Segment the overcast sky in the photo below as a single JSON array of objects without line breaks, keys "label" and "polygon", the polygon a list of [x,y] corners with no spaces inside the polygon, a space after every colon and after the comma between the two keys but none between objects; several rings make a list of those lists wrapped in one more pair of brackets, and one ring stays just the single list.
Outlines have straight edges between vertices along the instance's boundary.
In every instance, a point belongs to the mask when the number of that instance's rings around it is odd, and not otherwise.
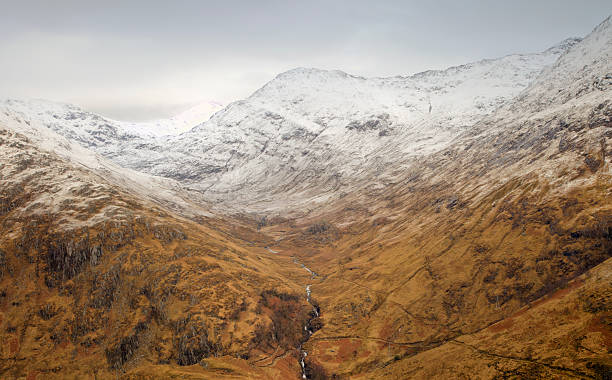
[{"label": "overcast sky", "polygon": [[312,67],[342,70],[356,75],[371,76],[405,75],[513,53],[541,51],[568,37],[586,35],[612,12],[611,1],[521,0],[376,1],[346,0],[267,1],[263,0],[175,1],[0,0],[0,97],[38,98],[75,103],[87,109],[122,120],[146,120],[170,116],[202,101],[216,101],[224,104],[246,97],[279,73],[295,67]]}]

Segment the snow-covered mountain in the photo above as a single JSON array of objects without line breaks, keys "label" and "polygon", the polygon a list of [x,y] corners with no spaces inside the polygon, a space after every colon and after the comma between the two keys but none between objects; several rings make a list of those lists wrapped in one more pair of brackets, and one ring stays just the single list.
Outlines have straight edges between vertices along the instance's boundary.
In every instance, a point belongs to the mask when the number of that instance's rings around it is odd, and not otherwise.
[{"label": "snow-covered mountain", "polygon": [[[396,183],[373,191],[362,188],[328,207],[315,217],[335,227],[354,223],[320,255],[318,272],[330,274],[313,294],[336,298],[326,310],[325,328],[306,346],[310,356],[321,360],[321,365],[337,370],[341,355],[329,355],[328,339],[340,336],[385,336],[396,342],[435,342],[435,349],[424,349],[418,354],[387,355],[386,362],[364,378],[438,378],[477,373],[484,378],[517,377],[547,378],[580,376],[598,378],[611,372],[607,361],[597,375],[585,375],[593,366],[581,358],[591,355],[593,362],[609,352],[605,348],[574,353],[570,336],[585,337],[597,316],[590,310],[582,319],[575,317],[560,323],[561,316],[588,310],[578,303],[568,304],[570,297],[579,298],[590,292],[580,285],[590,277],[603,291],[592,298],[605,299],[611,288],[612,220],[612,25],[609,18],[540,75],[525,91],[476,123],[444,149],[406,167],[393,167]],[[385,299],[363,315],[351,318],[350,309],[376,294]],[[573,368],[565,374],[546,374],[538,369],[522,372],[527,361],[552,368]],[[491,367],[501,368],[500,358],[509,358],[502,375],[486,373]],[[454,362],[441,371],[440,361]],[[558,309],[545,309],[559,299]],[[605,279],[593,275],[599,271],[608,275]],[[486,315],[488,322],[473,322]],[[502,316],[502,309],[514,309]],[[491,360],[485,364],[481,361],[484,356]],[[317,245],[313,238],[307,247]],[[374,344],[366,349],[377,351]],[[354,366],[345,373],[355,373]]]},{"label": "snow-covered mountain", "polygon": [[[109,184],[123,189],[143,199],[156,202],[187,215],[208,215],[205,201],[197,194],[186,194],[181,184],[173,179],[155,176],[118,165],[90,148],[107,145],[112,147],[111,140],[104,140],[111,136],[118,136],[118,140],[125,139],[144,139],[143,135],[128,130],[127,123],[119,123],[115,124],[97,115],[85,112],[75,106],[45,101],[28,101],[6,100],[0,110],[0,127],[5,128],[15,139],[24,138],[44,154],[56,156],[84,172],[88,173],[87,177],[101,178]],[[22,174],[26,177],[37,176],[37,169],[21,168]],[[19,166],[20,156],[15,160],[4,157],[10,161],[3,169],[10,171],[12,166]],[[74,178],[74,183],[60,191],[66,191],[80,183],[82,178]],[[47,197],[46,201],[63,197],[55,193]],[[9,186],[13,178],[6,176],[5,183]],[[22,153],[27,156],[32,153],[23,148]]]},{"label": "snow-covered mountain", "polygon": [[143,172],[174,179],[216,201],[232,200],[233,205],[272,208],[298,207],[299,202],[340,197],[365,178],[371,180],[388,166],[443,149],[456,136],[526,88],[544,68],[554,63],[560,55],[576,43],[578,39],[569,39],[541,53],[512,55],[497,59],[489,59],[439,71],[429,71],[406,77],[363,78],[336,71],[300,68],[279,75],[248,98],[231,104],[208,120],[181,134],[175,133],[187,127],[183,118],[143,124],[117,122],[82,110],[74,106],[36,101],[4,101],[0,107],[0,118],[16,114],[25,119],[33,120],[76,142],[105,156],[121,166]]},{"label": "snow-covered mountain", "polygon": [[608,17],[581,41],[573,46],[552,65],[546,68],[523,92],[474,125],[454,141],[446,155],[453,158],[454,164],[460,167],[464,173],[469,173],[490,187],[493,179],[503,184],[516,176],[524,176],[528,173],[538,177],[544,183],[557,185],[560,190],[567,190],[574,181],[584,185],[585,179],[581,174],[573,175],[566,167],[575,167],[576,173],[581,173],[585,168],[592,172],[602,169],[610,174],[610,166],[605,167],[609,146],[605,143],[612,135],[612,18]]},{"label": "snow-covered mountain", "polygon": [[[611,135],[610,124],[612,120],[612,30],[612,19],[608,17],[580,42],[571,48],[552,65],[548,67],[518,96],[500,107],[488,117],[471,128],[460,140],[468,144],[489,144],[496,148],[499,159],[507,162],[512,155],[519,156],[524,155],[524,150],[537,147],[541,152],[553,141],[564,151],[575,147],[583,157],[588,155],[590,150],[601,150],[600,141]],[[548,165],[544,161],[536,168],[541,173]],[[587,145],[585,138],[591,140]]]},{"label": "snow-covered mountain", "polygon": [[[328,377],[407,378],[504,377],[527,378],[604,378],[611,371],[609,335],[612,252],[612,23],[610,17],[582,40],[569,40],[540,54],[518,55],[404,77],[363,79],[338,71],[298,69],[282,74],[245,100],[232,104],[203,123],[186,114],[158,123],[121,123],[67,105],[40,101],[4,101],[0,105],[0,338],[8,344],[0,364],[1,377],[117,377],[324,378]],[[260,212],[255,215],[226,215],[219,212]],[[209,210],[210,198],[220,202]]]},{"label": "snow-covered mountain", "polygon": [[5,118],[9,112],[28,120],[35,120],[48,128],[87,147],[97,147],[109,144],[118,144],[121,140],[142,138],[147,139],[181,134],[204,122],[209,119],[211,115],[223,108],[220,102],[204,101],[171,118],[145,122],[129,122],[119,121],[90,112],[86,111],[75,105],[38,99],[5,99],[0,102],[0,107],[3,111]]}]

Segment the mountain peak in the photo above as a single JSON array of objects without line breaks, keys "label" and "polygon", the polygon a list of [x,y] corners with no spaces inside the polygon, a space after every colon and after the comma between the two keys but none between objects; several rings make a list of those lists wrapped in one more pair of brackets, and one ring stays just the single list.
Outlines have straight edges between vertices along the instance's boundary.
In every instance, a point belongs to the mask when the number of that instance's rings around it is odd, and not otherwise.
[{"label": "mountain peak", "polygon": [[289,81],[309,79],[314,79],[318,78],[324,80],[328,80],[334,78],[346,78],[350,77],[353,78],[366,79],[361,77],[349,74],[343,71],[336,69],[331,70],[308,67],[299,67],[280,73],[273,79],[268,83],[272,83],[280,81],[284,82]]},{"label": "mountain peak", "polygon": [[602,21],[599,25],[594,28],[594,32],[612,28],[612,15],[609,15],[606,19]]},{"label": "mountain peak", "polygon": [[546,50],[545,51],[545,52],[556,53],[561,53],[565,52],[578,43],[582,41],[582,38],[576,37],[572,37],[563,40]]}]

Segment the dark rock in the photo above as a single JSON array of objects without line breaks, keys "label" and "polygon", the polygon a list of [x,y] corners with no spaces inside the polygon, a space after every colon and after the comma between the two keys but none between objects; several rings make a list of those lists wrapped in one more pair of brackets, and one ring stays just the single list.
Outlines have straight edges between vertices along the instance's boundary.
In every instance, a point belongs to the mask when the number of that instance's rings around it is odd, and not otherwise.
[{"label": "dark rock", "polygon": [[374,130],[386,131],[384,135],[388,134],[388,128],[390,125],[389,118],[389,114],[384,113],[376,116],[372,119],[365,121],[352,121],[345,127],[349,130],[354,130],[358,132],[364,132]]},{"label": "dark rock", "polygon": [[452,209],[457,206],[458,202],[458,197],[456,196],[452,196],[448,201],[447,206],[446,204],[447,209]]},{"label": "dark rock", "polygon": [[215,344],[209,340],[208,335],[207,328],[204,322],[198,319],[192,319],[190,315],[187,318],[180,320],[176,323],[175,332],[178,336],[176,340],[177,363],[182,366],[197,364],[204,358],[210,356],[215,348]]},{"label": "dark rock", "polygon": [[39,316],[44,320],[48,320],[52,318],[56,315],[57,315],[58,311],[53,305],[49,304],[45,304],[38,312]]},{"label": "dark rock", "polygon": [[6,254],[1,248],[0,250],[0,278],[3,277],[4,274],[7,270],[7,263]]},{"label": "dark rock", "polygon": [[563,135],[559,141],[559,145],[558,146],[559,152],[564,152],[571,148],[572,148],[572,143],[564,136]]},{"label": "dark rock", "polygon": [[124,364],[131,359],[139,346],[141,334],[148,329],[148,328],[144,322],[141,322],[136,325],[131,334],[122,338],[117,345],[109,347],[105,351],[107,361],[111,368],[118,369],[122,368]]},{"label": "dark rock", "polygon": [[598,170],[601,165],[601,160],[597,159],[591,155],[587,155],[584,161],[588,168],[594,173]]}]

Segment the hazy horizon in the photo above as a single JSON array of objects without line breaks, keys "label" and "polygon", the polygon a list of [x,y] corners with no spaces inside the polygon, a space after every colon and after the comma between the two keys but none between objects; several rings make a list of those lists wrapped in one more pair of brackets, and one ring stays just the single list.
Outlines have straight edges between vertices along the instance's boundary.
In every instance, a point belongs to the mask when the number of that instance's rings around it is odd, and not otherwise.
[{"label": "hazy horizon", "polygon": [[569,37],[583,37],[608,16],[612,8],[607,2],[540,1],[534,4],[527,1],[493,4],[483,1],[423,3],[391,1],[374,4],[364,1],[311,2],[305,3],[227,1],[221,5],[212,2],[182,1],[173,3],[134,1],[127,4],[117,1],[101,3],[63,0],[51,3],[43,1],[27,1],[5,4],[0,26],[3,38],[0,42],[0,97],[39,98],[76,104],[115,119],[136,121],[170,117],[202,102],[217,102],[225,105],[248,96],[278,74],[296,67],[335,69],[366,77],[404,75],[517,53],[541,52]]}]

